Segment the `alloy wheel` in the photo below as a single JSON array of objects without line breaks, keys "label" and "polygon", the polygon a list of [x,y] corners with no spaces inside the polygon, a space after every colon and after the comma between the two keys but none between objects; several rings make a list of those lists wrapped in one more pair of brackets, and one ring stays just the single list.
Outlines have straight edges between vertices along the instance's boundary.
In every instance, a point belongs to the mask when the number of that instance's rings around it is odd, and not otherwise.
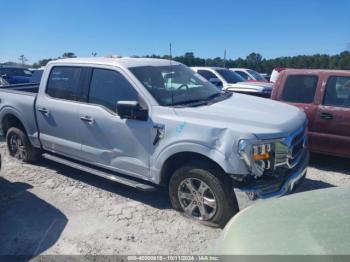
[{"label": "alloy wheel", "polygon": [[26,150],[24,144],[22,140],[18,135],[14,134],[12,135],[11,135],[9,144],[10,146],[10,153],[16,158],[20,160],[24,160],[26,157]]},{"label": "alloy wheel", "polygon": [[213,192],[207,184],[201,180],[196,178],[186,178],[179,184],[178,191],[178,195],[179,201],[186,215],[195,219],[202,220],[206,221],[211,219],[215,215],[217,207],[217,201]]}]

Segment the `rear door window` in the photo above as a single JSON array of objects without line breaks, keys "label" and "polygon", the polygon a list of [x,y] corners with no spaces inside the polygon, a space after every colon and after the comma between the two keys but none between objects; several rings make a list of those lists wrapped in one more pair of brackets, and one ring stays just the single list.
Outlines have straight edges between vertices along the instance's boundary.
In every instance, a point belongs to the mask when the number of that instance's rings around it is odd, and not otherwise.
[{"label": "rear door window", "polygon": [[323,104],[326,105],[342,107],[350,107],[350,77],[336,76],[330,76],[327,82],[326,89]]},{"label": "rear door window", "polygon": [[82,97],[82,91],[79,84],[80,83],[80,79],[82,75],[82,68],[78,67],[74,67],[58,66],[59,67],[54,67],[51,71],[48,82],[47,86],[46,93],[52,97],[57,98],[76,101],[80,101]]},{"label": "rear door window", "polygon": [[317,87],[318,77],[313,75],[289,75],[285,83],[282,95],[282,100],[287,102],[304,103],[313,103],[315,94]]}]

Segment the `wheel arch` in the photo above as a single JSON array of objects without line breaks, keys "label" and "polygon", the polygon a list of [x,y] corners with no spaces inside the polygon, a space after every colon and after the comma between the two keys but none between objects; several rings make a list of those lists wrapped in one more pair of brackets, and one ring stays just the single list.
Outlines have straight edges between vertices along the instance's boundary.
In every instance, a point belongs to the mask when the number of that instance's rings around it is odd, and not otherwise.
[{"label": "wheel arch", "polygon": [[32,144],[34,146],[39,148],[41,146],[38,137],[38,132],[35,120],[35,118],[30,115],[28,116],[30,117],[25,117],[22,113],[15,108],[8,106],[5,107],[0,110],[0,129],[4,136],[6,136],[6,133],[8,129],[12,127],[16,127],[20,129],[25,133]]},{"label": "wheel arch", "polygon": [[26,135],[28,134],[26,129],[21,119],[16,113],[12,112],[7,112],[2,116],[1,121],[1,127],[4,134],[6,136],[7,131],[12,127],[16,127],[22,130]]},{"label": "wheel arch", "polygon": [[167,158],[164,162],[161,169],[160,174],[160,184],[164,186],[168,185],[169,182],[172,174],[173,174],[176,169],[185,164],[189,162],[196,161],[204,161],[210,164],[224,173],[225,173],[224,169],[215,161],[207,156],[200,153],[188,151],[184,151],[186,152],[179,152],[172,155]]},{"label": "wheel arch", "polygon": [[232,166],[233,162],[229,161],[227,156],[218,150],[214,148],[209,148],[208,146],[196,143],[188,142],[183,142],[170,145],[157,153],[155,157],[151,161],[151,179],[156,183],[162,185],[167,185],[170,176],[173,172],[175,168],[180,166],[189,161],[194,160],[198,160],[205,161],[211,163],[225,173],[232,173],[236,169]]}]

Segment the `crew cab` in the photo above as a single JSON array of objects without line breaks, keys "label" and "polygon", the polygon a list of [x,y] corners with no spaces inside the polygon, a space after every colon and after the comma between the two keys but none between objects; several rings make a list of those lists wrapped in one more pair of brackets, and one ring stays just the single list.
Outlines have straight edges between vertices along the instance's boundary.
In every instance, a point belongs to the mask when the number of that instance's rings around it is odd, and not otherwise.
[{"label": "crew cab", "polygon": [[270,97],[272,89],[272,85],[268,83],[249,82],[238,74],[226,68],[216,67],[192,67],[193,70],[210,82],[218,87],[223,90],[232,91],[240,93],[253,95],[263,97]]},{"label": "crew cab", "polygon": [[238,209],[235,191],[252,192],[261,198],[281,196],[291,191],[305,176],[308,163],[308,152],[305,145],[306,116],[299,108],[270,100],[220,90],[183,64],[168,60],[139,58],[76,58],[53,61],[46,66],[39,86],[15,86],[0,90],[0,126],[6,140],[10,155],[27,162],[37,161],[41,157],[63,164],[143,190],[154,190],[158,186],[167,186],[173,207],[191,218],[222,226]]},{"label": "crew cab", "polygon": [[306,113],[309,121],[308,127],[309,147],[310,151],[318,153],[350,158],[350,71],[326,70],[292,69],[286,69],[281,72],[275,84],[271,99],[282,101],[298,107]]}]

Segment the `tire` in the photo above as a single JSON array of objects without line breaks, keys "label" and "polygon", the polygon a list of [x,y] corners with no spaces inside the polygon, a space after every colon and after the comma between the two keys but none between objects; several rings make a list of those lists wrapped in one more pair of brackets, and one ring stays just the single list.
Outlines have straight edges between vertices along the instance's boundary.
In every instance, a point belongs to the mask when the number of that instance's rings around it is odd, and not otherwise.
[{"label": "tire", "polygon": [[214,165],[210,163],[202,161],[194,161],[186,164],[175,171],[172,176],[169,183],[169,190],[170,198],[173,208],[181,212],[186,216],[196,220],[198,220],[210,225],[224,227],[228,220],[239,211],[237,200],[233,188],[232,184],[228,176],[222,171]]},{"label": "tire", "polygon": [[12,127],[7,131],[6,136],[7,147],[9,151],[9,154],[14,157],[21,161],[31,163],[37,162],[40,158],[41,155],[40,150],[32,146],[27,136],[21,129],[14,127]]}]

